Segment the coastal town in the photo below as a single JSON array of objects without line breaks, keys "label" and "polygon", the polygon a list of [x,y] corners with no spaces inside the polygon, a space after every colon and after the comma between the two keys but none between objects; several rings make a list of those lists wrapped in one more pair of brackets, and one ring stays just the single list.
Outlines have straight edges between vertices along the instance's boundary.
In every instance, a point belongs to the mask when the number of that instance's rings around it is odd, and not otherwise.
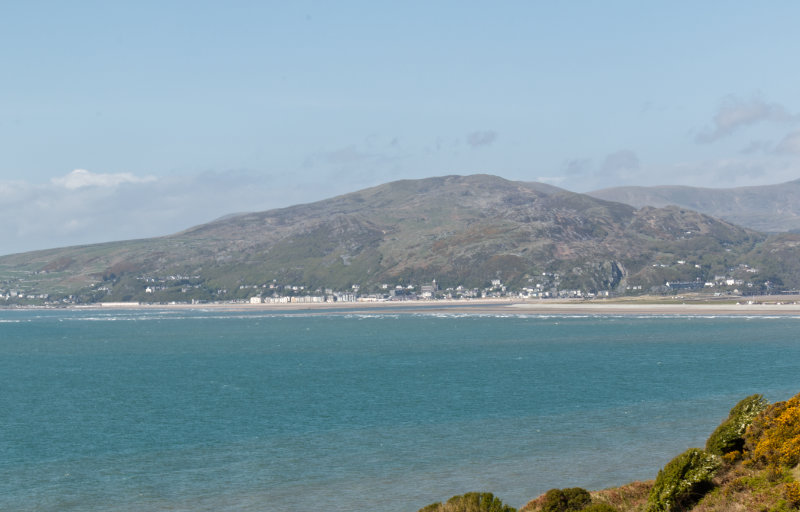
[{"label": "coastal town", "polygon": [[[443,286],[435,280],[418,283],[383,283],[366,287],[354,283],[345,289],[322,287],[313,288],[302,284],[282,283],[275,280],[264,283],[241,284],[234,288],[210,288],[200,275],[169,274],[164,276],[144,275],[135,277],[133,281],[134,293],[124,301],[151,304],[199,304],[210,303],[233,304],[325,304],[338,303],[497,299],[519,300],[580,299],[585,300],[653,294],[666,296],[681,293],[691,292],[712,297],[736,297],[761,294],[765,293],[763,281],[757,289],[753,277],[759,275],[759,270],[747,264],[740,264],[724,273],[709,275],[709,279],[701,279],[678,281],[664,281],[663,285],[648,286],[625,279],[616,289],[596,290],[564,287],[561,273],[543,272],[538,275],[527,276],[523,285],[512,286],[499,279],[488,279],[484,287]],[[0,305],[10,306],[19,305],[64,306],[92,303],[120,302],[112,297],[114,283],[104,282],[92,284],[88,292],[81,295],[71,294],[59,297],[46,291],[26,289],[24,278],[13,281],[7,280],[0,282]],[[652,265],[656,270],[673,266],[690,266],[700,273],[702,265],[689,263],[685,260],[677,260],[669,264],[657,263]],[[768,281],[766,292],[772,293],[780,290],[770,290]]]}]

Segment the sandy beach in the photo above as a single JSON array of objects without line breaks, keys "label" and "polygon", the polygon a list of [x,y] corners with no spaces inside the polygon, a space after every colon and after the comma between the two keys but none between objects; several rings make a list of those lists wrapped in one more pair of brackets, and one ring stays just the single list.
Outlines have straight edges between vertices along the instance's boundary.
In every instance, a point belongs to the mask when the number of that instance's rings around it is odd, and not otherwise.
[{"label": "sandy beach", "polygon": [[764,298],[758,301],[677,302],[624,301],[558,301],[554,300],[528,301],[503,299],[453,300],[386,302],[255,304],[236,303],[190,304],[128,304],[120,303],[83,306],[78,308],[127,308],[238,311],[301,312],[327,314],[359,314],[380,313],[403,314],[437,313],[448,314],[502,314],[613,315],[663,315],[702,316],[725,315],[750,316],[800,316],[800,298],[795,296]]},{"label": "sandy beach", "polygon": [[787,316],[800,315],[800,304],[793,303],[715,304],[655,304],[589,303],[559,304],[541,303],[539,304],[514,304],[508,307],[517,311],[529,313],[580,314],[621,314],[644,315],[691,315],[702,316],[725,315],[766,316],[783,315]]}]

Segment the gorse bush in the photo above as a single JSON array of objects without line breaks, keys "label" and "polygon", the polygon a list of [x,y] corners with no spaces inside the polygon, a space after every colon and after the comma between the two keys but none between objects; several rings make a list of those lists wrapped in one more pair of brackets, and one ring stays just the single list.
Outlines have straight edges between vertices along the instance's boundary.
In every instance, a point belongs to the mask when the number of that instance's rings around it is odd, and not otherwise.
[{"label": "gorse bush", "polygon": [[584,489],[575,487],[577,488],[553,489],[549,490],[545,495],[540,510],[543,512],[577,512],[585,509],[591,502],[591,497],[588,491]]},{"label": "gorse bush", "polygon": [[677,456],[664,467],[658,474],[648,500],[646,512],[675,512],[686,508],[701,498],[711,487],[711,480],[721,465],[720,457],[697,448],[692,448]]},{"label": "gorse bush", "polygon": [[747,462],[759,465],[773,465],[792,466],[800,463],[800,394],[786,401],[776,403],[771,405],[753,420],[744,437]]},{"label": "gorse bush", "polygon": [[741,452],[744,446],[744,435],[747,428],[758,415],[768,407],[768,403],[759,393],[743,399],[731,409],[728,418],[719,425],[706,442],[706,452],[721,456],[733,452]]},{"label": "gorse bush", "polygon": [[419,510],[419,512],[516,512],[516,509],[503,504],[502,501],[491,493],[484,493],[472,492],[461,495],[454,496],[443,504],[439,502],[429,505]]},{"label": "gorse bush", "polygon": [[732,464],[736,461],[740,459],[741,459],[742,455],[741,451],[735,450],[734,451],[726,452],[722,457],[727,463]]},{"label": "gorse bush", "polygon": [[795,481],[786,483],[785,488],[785,496],[788,502],[794,506],[800,505],[800,483]]}]

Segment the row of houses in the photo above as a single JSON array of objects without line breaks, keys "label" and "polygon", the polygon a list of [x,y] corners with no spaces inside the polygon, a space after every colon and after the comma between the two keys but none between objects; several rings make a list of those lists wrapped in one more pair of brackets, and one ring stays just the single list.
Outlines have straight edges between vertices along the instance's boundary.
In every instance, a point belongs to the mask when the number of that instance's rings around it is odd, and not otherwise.
[{"label": "row of houses", "polygon": [[49,298],[49,294],[45,293],[29,293],[21,291],[15,290],[9,290],[5,291],[0,291],[0,300],[4,300],[6,301],[14,299],[42,300],[46,300]]},{"label": "row of houses", "polygon": [[355,294],[349,293],[340,293],[338,294],[319,296],[272,296],[268,297],[254,296],[249,299],[250,304],[282,304],[291,303],[295,304],[300,303],[321,303],[344,302],[356,302],[357,298]]}]

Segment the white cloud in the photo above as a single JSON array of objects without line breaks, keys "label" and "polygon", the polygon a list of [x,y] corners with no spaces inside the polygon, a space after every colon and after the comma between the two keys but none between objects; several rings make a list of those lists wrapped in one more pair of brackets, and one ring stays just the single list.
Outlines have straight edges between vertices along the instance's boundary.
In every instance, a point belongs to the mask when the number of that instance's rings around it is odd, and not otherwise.
[{"label": "white cloud", "polygon": [[115,187],[125,183],[146,183],[156,181],[156,178],[151,176],[142,177],[138,177],[130,173],[104,174],[96,174],[84,169],[75,169],[64,177],[54,178],[50,181],[55,185],[63,187],[72,190],[87,187]]},{"label": "white cloud", "polygon": [[785,123],[797,120],[798,116],[792,114],[783,106],[777,103],[768,103],[757,97],[745,99],[732,96],[725,99],[713,117],[713,127],[702,132],[696,136],[695,141],[701,143],[710,143],[734,133],[742,128],[765,122],[776,123]]}]

